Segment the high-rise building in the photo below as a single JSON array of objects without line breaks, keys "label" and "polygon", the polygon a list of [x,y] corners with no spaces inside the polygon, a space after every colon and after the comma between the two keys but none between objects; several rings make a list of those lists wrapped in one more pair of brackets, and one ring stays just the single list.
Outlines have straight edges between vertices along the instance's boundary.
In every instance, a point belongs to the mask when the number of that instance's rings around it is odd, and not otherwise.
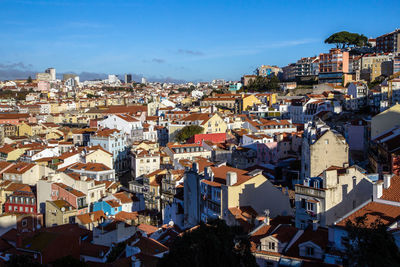
[{"label": "high-rise building", "polygon": [[45,74],[46,73],[50,74],[51,78],[51,81],[55,81],[56,79],[56,69],[54,68],[49,68],[45,70]]},{"label": "high-rise building", "polygon": [[125,83],[131,83],[132,81],[132,75],[130,74],[125,74]]},{"label": "high-rise building", "polygon": [[318,75],[319,70],[318,61],[319,63],[319,58],[317,57],[304,57],[306,58],[302,58],[296,62],[295,75],[296,77],[307,76],[313,76]]},{"label": "high-rise building", "polygon": [[391,53],[396,53],[400,52],[400,29],[396,29],[395,31],[385,34],[376,38],[376,50],[379,52],[383,52],[388,53],[393,52]]},{"label": "high-rise building", "polygon": [[142,77],[141,82],[142,84],[146,84],[147,83],[147,79],[144,77]]},{"label": "high-rise building", "polygon": [[329,83],[338,84],[342,83],[343,79],[343,75],[349,73],[349,52],[339,49],[335,48],[329,51],[329,53],[320,53],[319,70],[319,83]]},{"label": "high-rise building", "polygon": [[296,75],[296,64],[294,63],[292,63],[282,68],[283,72],[283,77],[282,77],[284,81],[293,81],[295,79]]}]

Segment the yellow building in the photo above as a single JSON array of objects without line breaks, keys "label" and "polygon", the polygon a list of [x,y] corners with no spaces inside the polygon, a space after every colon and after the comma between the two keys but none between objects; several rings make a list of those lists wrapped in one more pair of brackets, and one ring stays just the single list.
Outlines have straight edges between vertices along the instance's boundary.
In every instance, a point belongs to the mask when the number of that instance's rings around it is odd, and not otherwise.
[{"label": "yellow building", "polygon": [[[235,172],[227,172],[227,185],[221,185],[222,194],[221,199],[221,217],[224,218],[224,213],[230,208],[248,206],[250,206],[261,215],[265,209],[270,209],[271,215],[275,216],[283,213],[290,214],[292,213],[288,196],[285,195],[277,188],[265,177],[260,173],[252,175],[249,173],[246,174],[247,178],[240,177],[241,175]],[[228,178],[230,175],[232,179]],[[243,182],[240,180],[246,180]],[[272,206],[271,203],[275,203]]]},{"label": "yellow building", "polygon": [[261,101],[254,95],[247,95],[242,98],[242,111],[241,109],[240,114],[243,110],[244,111],[251,107],[255,104],[261,104]]},{"label": "yellow building", "polygon": [[9,145],[4,145],[4,146],[0,148],[0,159],[4,161],[16,161],[22,155],[25,153],[26,148],[15,148]]},{"label": "yellow building", "polygon": [[18,136],[32,136],[32,129],[30,125],[24,122],[22,122],[22,123],[18,125]]},{"label": "yellow building", "polygon": [[99,148],[93,151],[89,152],[86,156],[86,162],[89,163],[89,162],[94,163],[101,163],[105,165],[111,169],[113,169],[113,155],[100,147]]},{"label": "yellow building", "polygon": [[204,132],[202,132],[206,134],[209,133],[225,133],[227,129],[227,125],[225,121],[217,114],[213,114],[209,119],[204,121],[201,126],[204,128]]},{"label": "yellow building", "polygon": [[390,108],[380,113],[373,117],[372,116],[371,125],[371,139],[373,139],[378,136],[391,129],[399,125],[400,117],[400,104],[396,104]]}]

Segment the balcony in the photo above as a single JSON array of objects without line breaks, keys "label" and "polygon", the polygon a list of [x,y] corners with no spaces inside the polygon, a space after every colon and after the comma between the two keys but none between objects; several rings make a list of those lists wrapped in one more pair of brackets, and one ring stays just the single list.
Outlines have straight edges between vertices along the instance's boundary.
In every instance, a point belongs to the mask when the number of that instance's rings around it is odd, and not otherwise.
[{"label": "balcony", "polygon": [[295,193],[298,194],[304,195],[311,196],[319,198],[325,198],[325,190],[311,187],[309,187],[301,185],[295,185]]}]

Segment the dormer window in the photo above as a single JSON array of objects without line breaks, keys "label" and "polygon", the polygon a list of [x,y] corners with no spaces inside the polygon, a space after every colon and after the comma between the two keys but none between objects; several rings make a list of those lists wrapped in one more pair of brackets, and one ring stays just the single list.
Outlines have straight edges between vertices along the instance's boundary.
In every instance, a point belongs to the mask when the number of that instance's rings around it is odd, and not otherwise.
[{"label": "dormer window", "polygon": [[268,249],[274,251],[275,251],[275,242],[269,242],[268,245]]},{"label": "dormer window", "polygon": [[314,248],[312,247],[306,247],[306,256],[314,256]]}]

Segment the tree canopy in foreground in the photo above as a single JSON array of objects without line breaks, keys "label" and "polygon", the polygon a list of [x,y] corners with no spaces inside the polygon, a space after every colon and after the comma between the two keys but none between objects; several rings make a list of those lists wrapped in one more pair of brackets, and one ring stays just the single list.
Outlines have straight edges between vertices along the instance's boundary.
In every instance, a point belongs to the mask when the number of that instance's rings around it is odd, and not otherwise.
[{"label": "tree canopy in foreground", "polygon": [[241,234],[237,227],[228,227],[225,222],[221,220],[217,220],[207,224],[202,223],[198,227],[186,232],[177,238],[172,245],[168,254],[165,254],[158,264],[161,266],[188,266],[192,267],[205,266],[257,266],[255,259],[250,250],[250,244],[246,235]]},{"label": "tree canopy in foreground", "polygon": [[400,254],[393,237],[388,231],[386,226],[378,220],[368,225],[366,216],[357,217],[354,223],[349,220],[346,224],[346,229],[348,233],[348,242],[345,243],[346,249],[345,266],[366,266],[370,267],[387,266],[400,266]]}]

